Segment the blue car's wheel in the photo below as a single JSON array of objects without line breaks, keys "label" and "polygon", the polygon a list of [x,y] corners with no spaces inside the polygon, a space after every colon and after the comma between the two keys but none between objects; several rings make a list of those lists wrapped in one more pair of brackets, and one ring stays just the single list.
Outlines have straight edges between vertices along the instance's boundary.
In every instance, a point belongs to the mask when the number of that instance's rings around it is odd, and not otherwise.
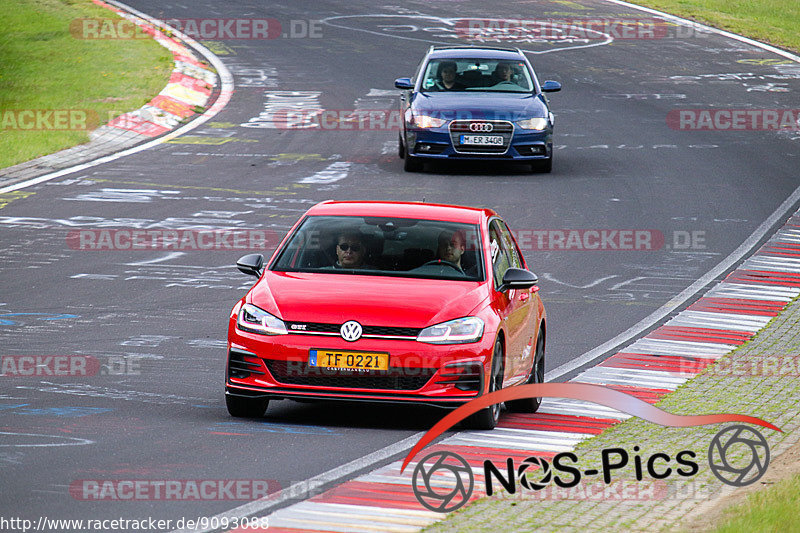
[{"label": "blue car's wheel", "polygon": [[552,169],[553,158],[551,153],[551,156],[544,160],[537,161],[532,163],[531,167],[533,172],[544,173],[551,173]]},{"label": "blue car's wheel", "polygon": [[423,168],[423,162],[419,160],[419,158],[410,155],[406,152],[404,160],[404,170],[407,172],[420,172]]}]

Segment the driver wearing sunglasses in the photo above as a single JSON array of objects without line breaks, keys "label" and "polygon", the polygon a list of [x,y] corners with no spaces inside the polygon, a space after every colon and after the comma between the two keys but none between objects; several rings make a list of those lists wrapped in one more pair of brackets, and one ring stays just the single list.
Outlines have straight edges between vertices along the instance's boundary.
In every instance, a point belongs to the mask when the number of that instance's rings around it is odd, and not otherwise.
[{"label": "driver wearing sunglasses", "polygon": [[364,268],[370,268],[364,262],[366,251],[361,235],[355,232],[347,232],[339,235],[337,242],[336,249],[337,261],[333,268],[353,269]]}]

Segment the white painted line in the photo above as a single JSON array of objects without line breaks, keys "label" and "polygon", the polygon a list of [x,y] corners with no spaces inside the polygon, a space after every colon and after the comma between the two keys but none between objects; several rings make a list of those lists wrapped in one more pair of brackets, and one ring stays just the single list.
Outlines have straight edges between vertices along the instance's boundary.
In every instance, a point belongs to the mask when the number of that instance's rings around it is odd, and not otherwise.
[{"label": "white painted line", "polygon": [[800,288],[761,286],[757,285],[729,283],[723,282],[710,290],[706,295],[708,297],[717,297],[741,299],[776,301],[788,302],[795,298],[800,292]]},{"label": "white painted line", "polygon": [[570,451],[574,448],[572,444],[551,444],[542,442],[534,441],[526,443],[524,442],[507,442],[500,440],[495,441],[485,440],[480,440],[464,437],[456,438],[448,444],[464,446],[483,447],[491,446],[492,447],[503,447],[509,449],[516,449],[534,452],[552,452],[556,453]]},{"label": "white painted line", "polygon": [[639,382],[634,382],[629,378],[598,377],[596,376],[578,376],[579,378],[573,381],[591,384],[606,385],[631,386],[638,386],[653,389],[660,389],[673,391],[688,380],[689,378],[681,379],[680,383],[664,382],[659,382],[643,380]]},{"label": "white painted line", "polygon": [[684,311],[677,316],[666,323],[667,326],[683,326],[744,331],[750,333],[755,333],[763,327],[770,321],[772,317],[766,316],[745,315],[699,311]]},{"label": "white painted line", "polygon": [[651,339],[645,337],[624,348],[620,351],[626,353],[641,353],[659,355],[713,356],[722,356],[734,349],[737,345],[733,345],[714,343],[706,343],[682,341]]},{"label": "white painted line", "polygon": [[227,68],[218,57],[196,41],[179,31],[133,8],[115,0],[104,0],[108,3],[130,12],[159,27],[170,31],[203,56],[214,66],[221,81],[221,88],[219,96],[213,105],[201,115],[182,127],[161,137],[137,146],[84,163],[70,167],[11,185],[0,188],[0,194],[17,190],[45,182],[80,171],[149,149],[188,132],[200,126],[218,114],[228,103],[233,93],[234,87],[233,77]]},{"label": "white painted line", "polygon": [[445,445],[450,444],[453,439],[458,439],[466,437],[476,441],[483,439],[494,442],[498,441],[519,442],[547,442],[559,443],[569,441],[578,442],[590,434],[575,433],[567,432],[550,432],[538,430],[520,430],[516,433],[506,434],[493,430],[491,431],[462,431],[451,437],[444,440],[441,444]]},{"label": "white painted line", "polygon": [[538,412],[543,413],[562,414],[586,418],[602,418],[622,420],[631,417],[629,415],[608,407],[578,400],[564,399],[544,398]]},{"label": "white painted line", "polygon": [[347,504],[320,502],[318,505],[324,506],[332,511],[345,511],[372,516],[382,516],[391,515],[400,517],[431,518],[440,519],[441,513],[419,509],[393,508],[388,509],[379,507],[367,506],[359,506]]},{"label": "white painted line", "polygon": [[595,366],[589,369],[583,373],[576,377],[575,381],[579,381],[587,375],[600,377],[604,376],[622,378],[627,378],[630,385],[639,385],[638,380],[648,380],[668,382],[680,384],[686,381],[685,377],[681,377],[679,372],[675,372],[654,370],[608,367]]},{"label": "white painted line", "polygon": [[416,532],[421,528],[441,519],[441,514],[429,512],[424,514],[420,511],[405,512],[401,509],[317,502],[301,502],[291,507],[277,511],[269,517],[269,527],[298,527],[325,531],[388,532]]},{"label": "white painted line", "polygon": [[662,376],[642,375],[636,375],[629,373],[600,372],[590,369],[576,377],[572,382],[578,382],[609,385],[618,385],[633,386],[654,389],[665,389],[674,390],[687,381],[690,377],[678,377],[677,373],[671,375],[667,372],[658,372]]},{"label": "white painted line", "polygon": [[748,270],[765,270],[788,273],[800,273],[800,259],[787,258],[776,256],[755,256],[743,262],[745,263],[740,268]]},{"label": "white painted line", "polygon": [[592,433],[587,433],[583,434],[578,432],[558,431],[551,431],[536,429],[524,429],[497,427],[493,430],[489,431],[463,431],[458,434],[462,434],[479,436],[482,435],[495,437],[507,435],[510,437],[529,437],[533,436],[546,439],[551,438],[558,440],[569,440],[575,438],[579,440],[581,439],[575,436],[584,435],[589,435]]}]

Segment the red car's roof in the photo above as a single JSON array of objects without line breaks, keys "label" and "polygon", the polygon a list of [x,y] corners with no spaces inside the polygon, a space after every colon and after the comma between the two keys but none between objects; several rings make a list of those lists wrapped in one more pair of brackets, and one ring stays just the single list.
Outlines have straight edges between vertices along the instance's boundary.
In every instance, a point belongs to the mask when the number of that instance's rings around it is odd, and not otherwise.
[{"label": "red car's roof", "polygon": [[329,201],[315,205],[308,211],[307,215],[350,216],[383,216],[388,217],[425,219],[477,224],[485,217],[494,216],[495,212],[489,209],[439,204],[407,202],[350,201]]}]

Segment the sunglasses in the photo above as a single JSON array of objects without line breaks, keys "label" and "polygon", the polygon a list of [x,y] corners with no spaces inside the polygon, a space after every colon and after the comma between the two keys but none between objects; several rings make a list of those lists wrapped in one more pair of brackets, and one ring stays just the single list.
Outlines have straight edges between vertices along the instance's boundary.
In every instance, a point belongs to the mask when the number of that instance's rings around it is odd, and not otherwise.
[{"label": "sunglasses", "polygon": [[362,248],[361,244],[357,244],[339,243],[338,246],[342,251],[346,252],[351,249],[354,253],[359,253],[362,249]]}]

